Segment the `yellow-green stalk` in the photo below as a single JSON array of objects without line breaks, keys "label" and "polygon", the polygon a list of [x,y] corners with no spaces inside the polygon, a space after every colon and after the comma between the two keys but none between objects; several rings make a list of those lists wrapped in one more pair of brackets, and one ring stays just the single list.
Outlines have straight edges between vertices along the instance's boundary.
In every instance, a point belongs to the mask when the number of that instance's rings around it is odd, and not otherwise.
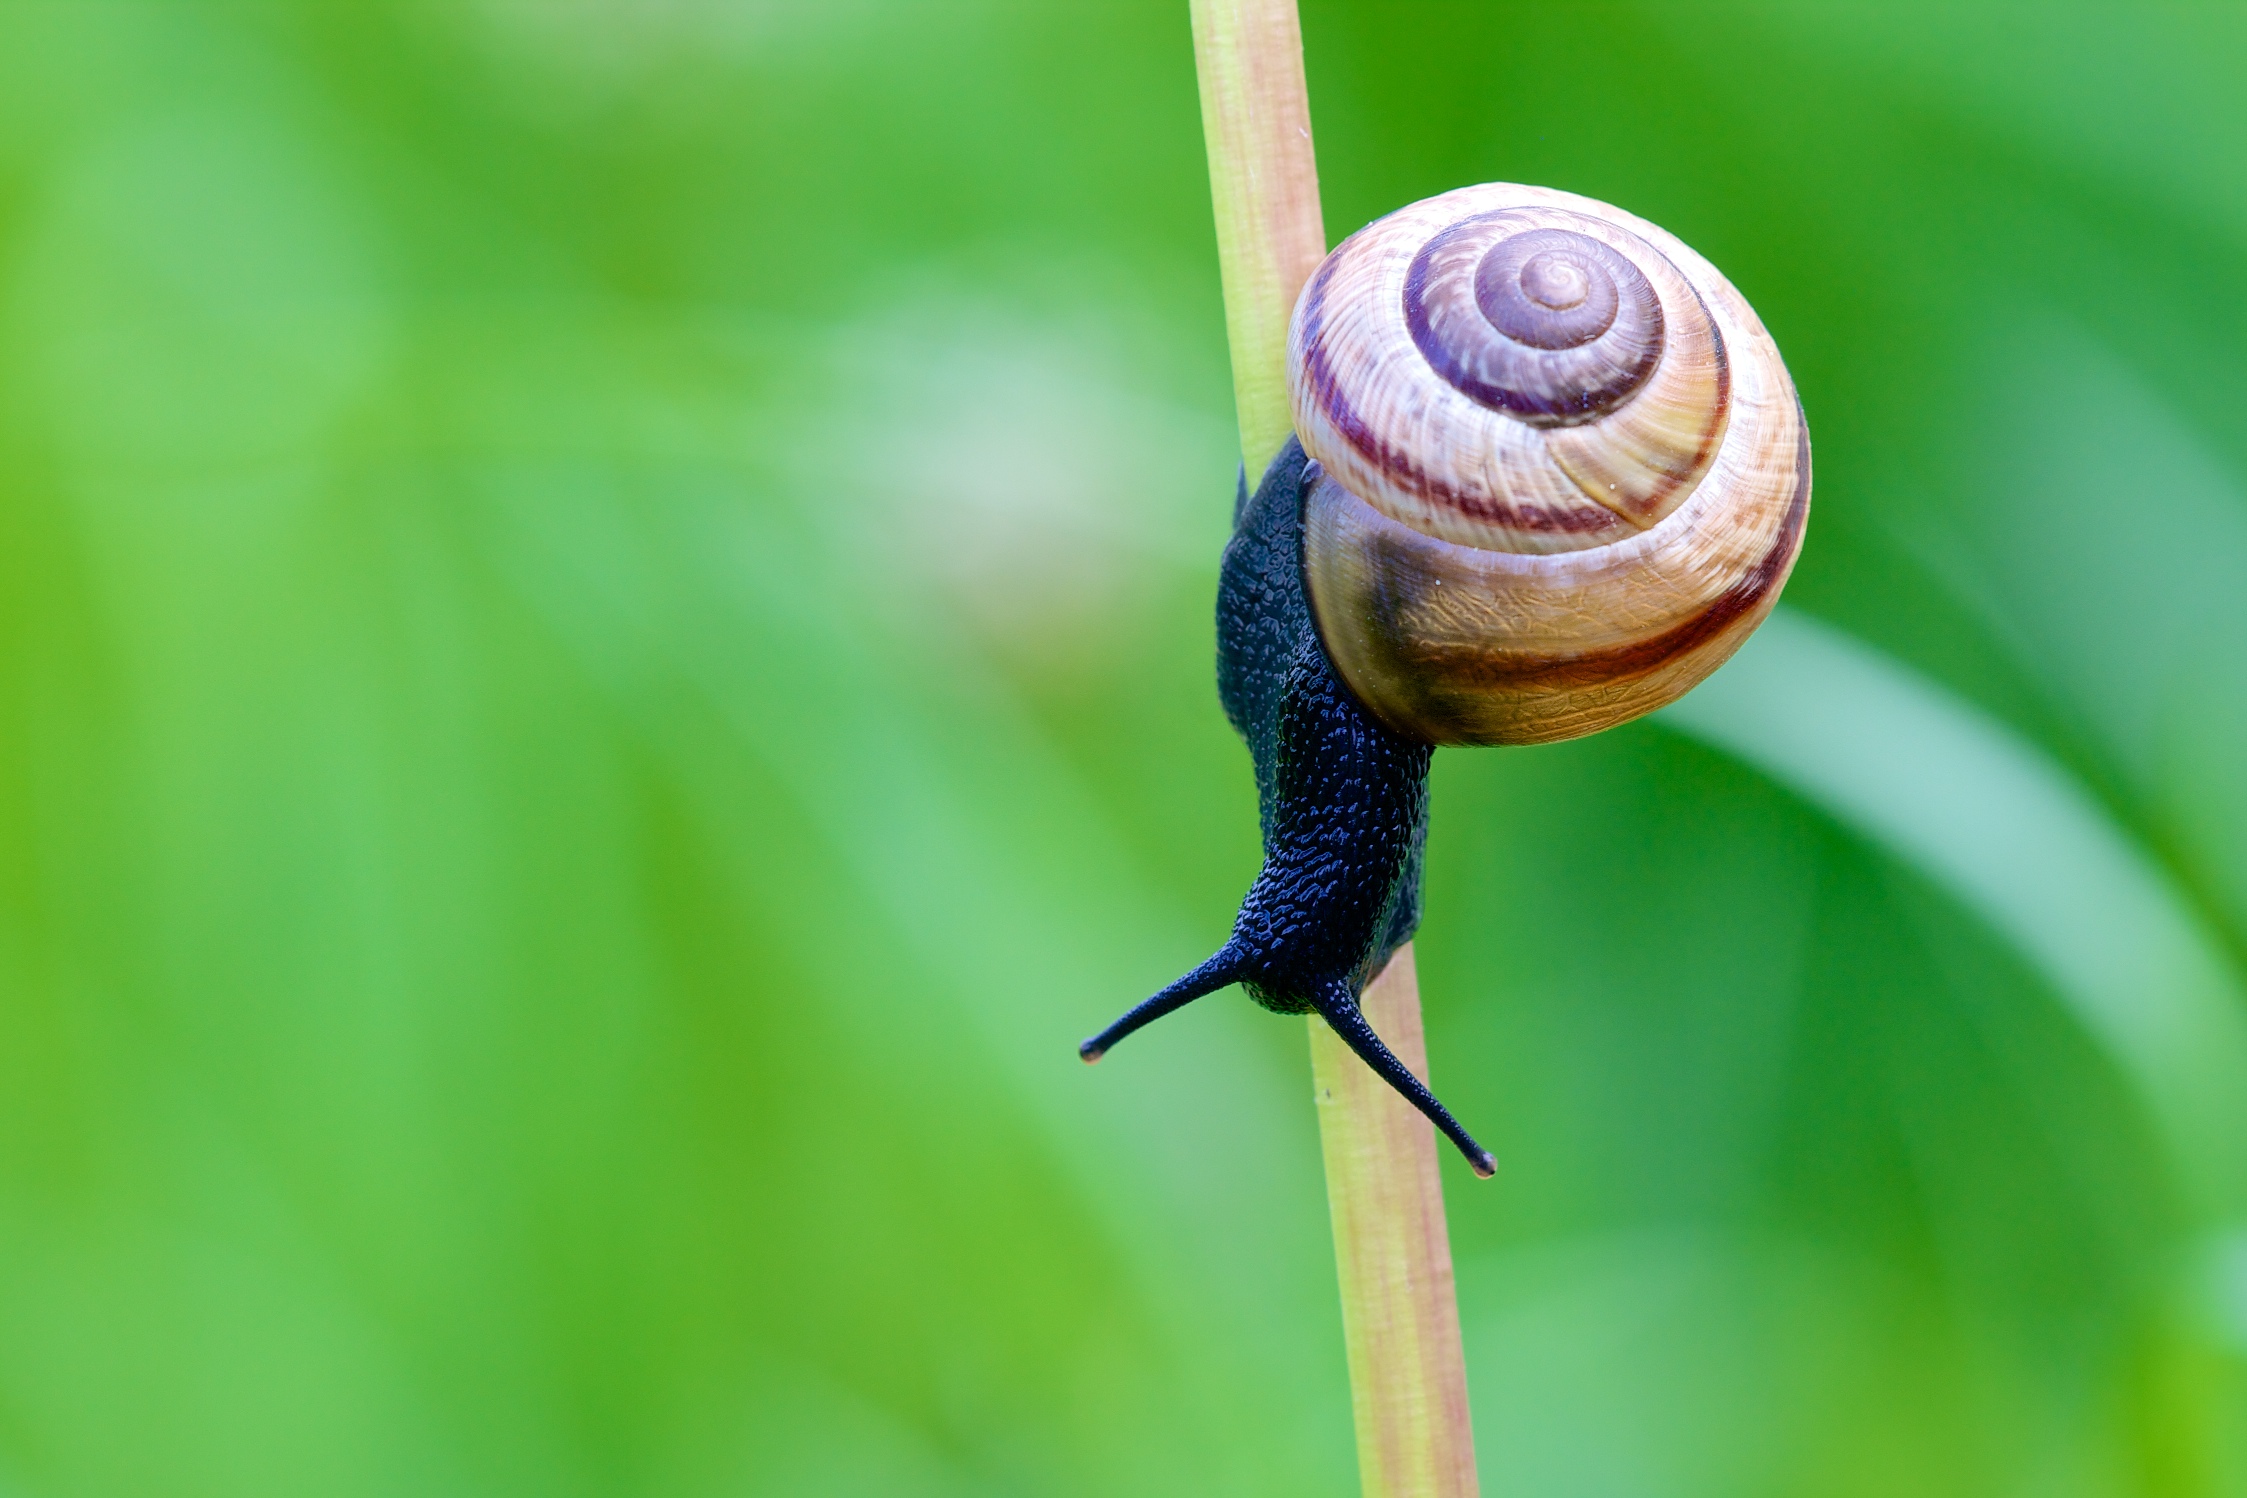
[{"label": "yellow-green stalk", "polygon": [[[1311,1051],[1337,1259],[1363,1491],[1370,1498],[1475,1498],[1478,1488],[1455,1289],[1438,1165],[1438,1143],[1433,1126],[1312,1016]],[[1362,1002],[1367,1019],[1393,1052],[1425,1081],[1428,1069],[1412,948],[1408,943],[1367,990]]]},{"label": "yellow-green stalk", "polygon": [[1295,0],[1193,0],[1192,17],[1238,419],[1248,480],[1253,487],[1292,431],[1285,383],[1286,328],[1297,296],[1326,253]]},{"label": "yellow-green stalk", "polygon": [[[1475,1498],[1478,1492],[1452,1268],[1433,1130],[1430,1123],[1360,1062],[1315,1015],[1310,1020],[1312,1060],[1336,1249],[1363,1490],[1367,1498]],[[1193,0],[1192,16],[1243,459],[1252,486],[1292,431],[1285,386],[1285,335],[1295,299],[1326,253],[1295,0]],[[1412,949],[1406,945],[1364,994],[1364,1012],[1379,1036],[1424,1080],[1427,1067]]]}]

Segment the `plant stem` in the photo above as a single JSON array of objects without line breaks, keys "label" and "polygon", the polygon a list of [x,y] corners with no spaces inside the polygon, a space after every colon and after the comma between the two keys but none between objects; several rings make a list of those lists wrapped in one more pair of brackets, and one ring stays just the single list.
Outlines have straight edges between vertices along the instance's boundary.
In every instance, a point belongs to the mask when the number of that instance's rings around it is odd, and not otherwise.
[{"label": "plant stem", "polygon": [[1293,430],[1285,388],[1286,329],[1298,294],[1326,253],[1295,0],[1192,0],[1192,19],[1238,418],[1248,483],[1253,487]]},{"label": "plant stem", "polygon": [[[1368,1498],[1474,1498],[1479,1491],[1435,1131],[1427,1119],[1403,1100],[1314,1016],[1311,1025],[1312,1060],[1339,1274],[1363,1490]],[[1412,947],[1403,946],[1362,997],[1363,1012],[1377,1033],[1423,1082],[1428,1071]]]},{"label": "plant stem", "polygon": [[[1433,1128],[1313,1016],[1310,1037],[1365,1498],[1474,1498],[1478,1491],[1452,1269]],[[1285,332],[1297,295],[1326,253],[1295,0],[1193,0],[1192,16],[1244,466],[1253,485],[1292,431],[1285,386]],[[1362,1007],[1375,1032],[1424,1080],[1427,1070],[1413,953],[1406,945],[1366,992]]]}]

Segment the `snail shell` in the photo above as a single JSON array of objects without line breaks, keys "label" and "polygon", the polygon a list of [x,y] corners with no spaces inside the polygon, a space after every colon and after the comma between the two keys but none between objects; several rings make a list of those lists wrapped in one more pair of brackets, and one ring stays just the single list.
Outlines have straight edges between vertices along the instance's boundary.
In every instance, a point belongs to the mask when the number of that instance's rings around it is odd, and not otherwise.
[{"label": "snail shell", "polygon": [[1367,707],[1393,729],[1437,744],[1534,744],[1588,734],[1668,704],[1715,670],[1770,611],[1799,550],[1810,496],[1810,445],[1795,391],[1774,343],[1744,299],[1708,262],[1663,230],[1611,206],[1565,192],[1494,183],[1457,190],[1404,208],[1350,237],[1325,260],[1298,300],[1289,337],[1289,393],[1299,440],[1323,471],[1304,499],[1304,572],[1316,625],[1338,672]]}]

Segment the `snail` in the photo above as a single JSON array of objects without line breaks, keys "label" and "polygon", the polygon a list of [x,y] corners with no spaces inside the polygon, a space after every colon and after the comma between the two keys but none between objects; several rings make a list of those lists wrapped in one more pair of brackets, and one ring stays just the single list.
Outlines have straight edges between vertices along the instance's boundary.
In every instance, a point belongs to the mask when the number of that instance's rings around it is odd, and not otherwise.
[{"label": "snail", "polygon": [[1219,696],[1254,759],[1265,860],[1220,951],[1079,1047],[1089,1063],[1141,1026],[1234,982],[1275,1012],[1314,1012],[1488,1176],[1494,1160],[1365,1023],[1358,997],[1418,926],[1429,764],[1436,745],[1533,745],[1598,732],[1674,701],[1721,665],[1772,609],[1801,546],[1811,488],[1808,428],[1775,344],[1742,296],[1705,260],[1660,228],[1596,200],[1532,186],[1467,186],[1403,208],[1351,236],[1322,262],[1298,298],[1288,336],[1288,392],[1295,433],[1250,496],[1244,473],[1221,569],[1218,615]]}]

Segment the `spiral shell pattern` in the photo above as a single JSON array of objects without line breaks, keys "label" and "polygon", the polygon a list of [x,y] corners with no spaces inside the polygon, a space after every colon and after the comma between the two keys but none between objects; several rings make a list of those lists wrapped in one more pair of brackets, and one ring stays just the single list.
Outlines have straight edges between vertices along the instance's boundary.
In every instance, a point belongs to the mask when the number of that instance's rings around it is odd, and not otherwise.
[{"label": "spiral shell pattern", "polygon": [[1587,734],[1667,703],[1714,670],[1769,611],[1798,551],[1809,499],[1809,443],[1791,381],[1771,339],[1744,300],[1708,262],[1657,227],[1592,199],[1499,183],[1459,190],[1403,209],[1351,237],[1326,260],[1301,296],[1290,331],[1290,396],[1300,441],[1323,470],[1306,499],[1305,574],[1322,637],[1346,682],[1390,726],[1437,743],[1530,743]]}]

